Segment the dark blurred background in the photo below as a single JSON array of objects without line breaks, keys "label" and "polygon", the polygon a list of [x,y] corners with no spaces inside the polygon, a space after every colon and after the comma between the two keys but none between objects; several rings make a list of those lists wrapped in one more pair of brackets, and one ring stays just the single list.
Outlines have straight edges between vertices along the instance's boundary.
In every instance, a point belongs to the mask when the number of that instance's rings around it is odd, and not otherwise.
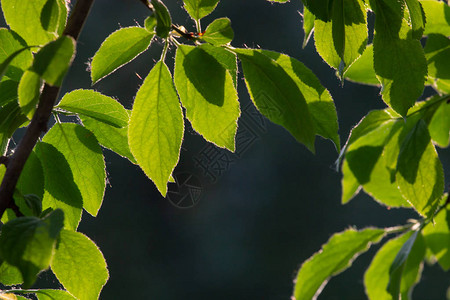
[{"label": "dark blurred background", "polygon": [[[170,200],[162,198],[153,184],[138,167],[106,150],[108,185],[103,205],[96,219],[85,213],[79,229],[96,242],[103,252],[109,267],[110,278],[101,295],[101,299],[289,299],[293,289],[293,280],[301,263],[317,251],[333,234],[349,227],[392,226],[405,223],[407,219],[416,216],[411,210],[386,209],[362,193],[345,206],[340,204],[340,173],[336,172],[334,163],[338,155],[331,141],[317,138],[315,156],[279,126],[270,123],[256,113],[240,75],[239,92],[242,112],[237,141],[237,155],[211,147],[187,125],[180,161],[174,173],[177,180],[190,179],[182,190],[171,184]],[[346,81],[342,88],[333,70],[325,64],[315,51],[312,39],[305,49],[301,48],[303,38],[300,0],[281,5],[262,0],[222,0],[215,12],[201,21],[204,28],[215,18],[227,16],[231,19],[235,34],[233,46],[240,47],[244,45],[279,51],[296,58],[312,69],[334,98],[339,118],[341,142],[345,143],[349,131],[369,110],[384,107],[376,87],[360,86]],[[65,92],[80,88],[92,88],[87,64],[104,39],[112,32],[122,27],[142,25],[149,12],[138,0],[97,0],[80,37],[77,57],[62,87]],[[145,77],[161,53],[161,41],[155,40],[149,50],[131,63],[95,85],[94,89],[119,100],[126,108],[131,109],[134,96]],[[378,245],[355,260],[353,267],[329,282],[319,299],[364,299],[363,275]],[[415,289],[413,299],[443,299],[450,283],[449,274],[435,265],[425,267],[420,284]],[[165,0],[174,22],[193,31],[193,23],[182,8],[182,2]],[[221,170],[207,173],[198,162],[212,152],[228,160]],[[448,180],[450,160],[449,150],[440,152]],[[184,201],[175,206],[176,197],[188,194],[194,204]],[[51,286],[56,280],[45,273],[40,283]]]}]

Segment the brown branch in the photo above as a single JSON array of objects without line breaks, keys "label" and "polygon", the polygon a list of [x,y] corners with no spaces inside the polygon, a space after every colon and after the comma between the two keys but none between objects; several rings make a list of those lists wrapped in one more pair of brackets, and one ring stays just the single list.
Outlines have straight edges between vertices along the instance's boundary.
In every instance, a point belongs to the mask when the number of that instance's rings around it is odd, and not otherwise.
[{"label": "brown branch", "polygon": [[[7,168],[2,182],[0,188],[0,218],[7,208],[12,208],[16,207],[13,200],[13,194],[17,183],[24,166],[29,156],[37,142],[42,132],[46,131],[48,122],[54,105],[59,93],[60,88],[51,86],[46,83],[41,95],[38,107],[26,131],[24,136],[15,150],[14,154],[9,158]],[[94,0],[77,0],[69,19],[63,34],[69,36],[77,40]]]}]

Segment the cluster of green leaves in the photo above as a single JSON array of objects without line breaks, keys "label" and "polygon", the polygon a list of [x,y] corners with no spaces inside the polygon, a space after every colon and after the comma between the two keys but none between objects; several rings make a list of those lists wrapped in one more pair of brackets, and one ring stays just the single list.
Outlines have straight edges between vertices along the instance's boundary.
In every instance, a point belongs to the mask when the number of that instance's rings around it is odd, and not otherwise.
[{"label": "cluster of green leaves", "polygon": [[[70,123],[56,123],[37,144],[27,161],[14,193],[14,202],[24,216],[19,217],[9,208],[1,218],[0,251],[0,282],[6,286],[21,284],[23,288],[30,288],[40,272],[50,268],[66,290],[40,290],[36,292],[37,299],[96,299],[109,276],[102,253],[90,239],[76,230],[80,221],[83,209],[95,217],[102,203],[105,186],[105,165],[99,141],[87,128],[96,127],[96,123],[109,124],[121,129],[128,125],[128,112],[116,101],[93,91],[78,90],[66,95],[54,112],[64,109],[86,115],[86,126]],[[4,17],[10,29],[0,28],[0,116],[0,155],[8,155],[9,140],[17,128],[27,126],[35,113],[44,82],[51,86],[60,86],[75,54],[75,41],[70,37],[62,35],[66,22],[68,11],[65,0],[41,0],[31,1],[1,0]],[[6,168],[2,165],[0,169],[0,178],[3,178]],[[26,293],[23,289],[15,293]]]},{"label": "cluster of green leaves", "polygon": [[[336,69],[339,77],[365,84],[382,85],[381,94],[389,109],[371,112],[353,129],[345,146],[340,150],[337,116],[332,97],[312,72],[299,61],[281,53],[259,49],[237,48],[230,46],[234,35],[229,18],[214,19],[202,32],[201,20],[215,9],[219,0],[184,0],[184,7],[197,28],[195,33],[173,24],[170,13],[160,0],[147,1],[149,16],[142,26],[121,28],[106,38],[91,61],[91,76],[93,85],[147,50],[156,38],[164,42],[163,52],[139,88],[131,111],[127,110],[116,100],[93,90],[75,90],[65,94],[54,108],[55,124],[37,144],[27,161],[16,188],[14,202],[24,217],[19,217],[9,208],[3,216],[0,237],[0,282],[6,285],[22,284],[23,288],[30,288],[39,272],[50,268],[66,291],[40,290],[35,293],[38,298],[96,299],[108,278],[104,256],[90,239],[76,231],[84,211],[96,217],[103,201],[106,174],[102,148],[109,149],[141,167],[164,197],[167,192],[167,183],[173,181],[172,173],[178,162],[184,134],[184,118],[210,143],[235,152],[235,138],[240,111],[237,90],[238,61],[242,68],[246,87],[255,106],[269,120],[286,128],[295,138],[313,152],[316,134],[331,140],[341,154],[343,176],[343,203],[347,202],[362,188],[379,202],[389,206],[414,208],[423,218],[415,223],[396,228],[355,230],[351,229],[333,236],[324,248],[301,266],[293,295],[298,299],[311,299],[318,294],[329,279],[349,266],[353,258],[392,233],[404,233],[384,243],[364,276],[367,292],[370,299],[406,299],[419,278],[424,258],[437,260],[446,271],[450,267],[449,246],[450,237],[442,166],[434,146],[446,147],[449,143],[450,121],[448,60],[450,27],[448,5],[440,1],[394,0],[305,0],[304,17],[305,45],[313,32],[317,51],[330,66]],[[2,10],[9,27],[0,29],[0,147],[1,155],[10,155],[9,141],[18,127],[26,127],[35,114],[44,85],[60,86],[75,54],[75,40],[63,34],[68,13],[65,0],[37,0],[29,1],[1,0]],[[375,31],[373,45],[368,45],[367,14],[370,10],[375,13]],[[434,87],[439,94],[416,104],[426,84]],[[174,67],[170,69],[165,62],[169,47],[176,47]],[[58,115],[76,115],[81,123],[60,122]],[[428,37],[423,50],[420,40],[424,34]],[[0,180],[6,168],[0,164]],[[17,294],[28,290],[13,290]]]},{"label": "cluster of green leaves", "polygon": [[[352,130],[347,141],[340,154],[338,164],[342,164],[342,203],[347,203],[362,189],[380,204],[390,207],[400,207],[413,208],[422,218],[416,223],[397,228],[377,229],[371,228],[359,231],[352,229],[336,234],[324,245],[320,251],[303,264],[298,273],[294,294],[296,299],[311,299],[319,294],[329,278],[348,268],[355,257],[368,249],[371,243],[377,243],[386,235],[399,232],[403,233],[386,242],[377,252],[364,277],[366,292],[369,299],[411,299],[412,289],[419,280],[424,260],[438,262],[446,272],[450,267],[450,238],[448,212],[449,197],[444,196],[444,177],[443,168],[435,146],[446,148],[449,144],[450,120],[449,70],[450,52],[450,8],[445,2],[430,0],[404,0],[400,1],[380,0],[364,0],[305,1],[304,16],[305,46],[314,31],[314,40],[317,51],[330,66],[336,69],[338,77],[359,83],[380,86],[382,99],[390,108],[369,112]],[[368,45],[367,13],[375,15],[373,44]],[[417,102],[427,84],[436,90],[436,94],[423,101]],[[426,44],[422,49],[421,40]]]}]

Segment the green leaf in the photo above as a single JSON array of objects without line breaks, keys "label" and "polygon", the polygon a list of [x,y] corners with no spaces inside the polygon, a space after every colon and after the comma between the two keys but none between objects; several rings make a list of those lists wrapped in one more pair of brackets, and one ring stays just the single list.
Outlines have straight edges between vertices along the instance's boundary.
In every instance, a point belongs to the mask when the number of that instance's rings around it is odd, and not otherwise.
[{"label": "green leaf", "polygon": [[42,289],[40,289],[35,292],[38,300],[76,300],[76,298],[74,297],[66,291],[62,290]]},{"label": "green leaf", "polygon": [[28,119],[21,113],[21,109],[16,101],[12,101],[0,108],[0,153],[3,155],[6,151],[9,141],[15,130],[25,123]]},{"label": "green leaf", "polygon": [[39,75],[32,71],[26,71],[23,75],[20,81],[18,88],[18,95],[19,105],[21,108],[23,114],[27,116],[27,118],[31,120],[34,114],[38,104],[41,90],[43,83]]},{"label": "green leaf", "polygon": [[170,14],[166,6],[159,0],[151,0],[151,4],[153,5],[154,13],[156,17],[157,24],[155,28],[156,35],[162,38],[167,38],[170,31],[171,30],[172,22]]},{"label": "green leaf", "polygon": [[130,119],[128,132],[130,149],[132,153],[139,165],[150,179],[154,182],[161,194],[165,196],[167,192],[167,183],[174,168],[178,162],[184,129],[183,115],[172,79],[170,72],[164,62],[160,61],[152,69],[137,93]]},{"label": "green leaf", "polygon": [[18,82],[12,80],[6,79],[8,80],[1,81],[0,84],[0,107],[10,102],[18,99]]},{"label": "green leaf", "polygon": [[412,30],[409,26],[403,24],[403,18],[404,12],[400,2],[395,1],[377,0],[372,0],[371,5],[376,14],[375,27],[376,32],[373,43],[374,51],[374,68],[378,79],[383,87],[381,92],[383,100],[397,112],[403,116],[405,116],[409,108],[413,106],[415,102],[421,95],[423,91],[427,69],[426,61],[420,41],[413,39],[403,37],[405,31]]},{"label": "green leaf", "polygon": [[73,179],[77,186],[82,196],[84,209],[93,216],[96,216],[101,206],[103,199],[105,187],[105,177],[106,179],[105,164],[101,149],[94,135],[87,129],[79,125],[71,123],[60,123],[54,125],[44,137],[42,141],[52,145],[63,154],[73,174]]},{"label": "green leaf", "polygon": [[450,208],[446,208],[448,209],[443,209],[438,213],[434,219],[434,223],[431,222],[425,226],[422,232],[427,246],[431,251],[436,258],[441,267],[447,272],[450,268],[450,253],[449,249],[450,241]]},{"label": "green leaf", "polygon": [[350,201],[353,197],[357,195],[361,188],[361,186],[358,181],[349,168],[348,163],[345,159],[342,164],[342,173],[343,175],[341,183],[342,183],[342,187],[341,204],[345,204]]},{"label": "green leaf", "polygon": [[41,11],[40,19],[42,27],[48,32],[54,33],[57,37],[62,34],[66,24],[67,14],[66,0],[47,0]]},{"label": "green leaf", "polygon": [[[3,62],[14,53],[20,50],[25,49],[15,56],[13,60],[10,62],[5,74],[5,76],[15,81],[19,82],[20,79],[24,71],[32,64],[33,58],[31,51],[28,50],[26,42],[17,34],[14,32],[5,28],[0,28],[0,43],[1,47],[0,56],[0,60],[3,66]],[[0,72],[1,75],[4,72]]]},{"label": "green leaf", "polygon": [[450,36],[450,9],[449,5],[445,3],[440,1],[430,0],[421,0],[420,2],[422,6],[425,13],[426,19],[426,24],[424,34],[428,35],[432,33],[439,34],[446,36]]},{"label": "green leaf", "polygon": [[309,40],[312,35],[314,28],[314,24],[315,18],[314,14],[311,13],[305,5],[303,8],[303,23],[304,37],[302,45],[302,48],[305,48]]},{"label": "green leaf", "polygon": [[444,190],[444,178],[442,166],[435,149],[431,141],[427,127],[424,121],[420,120],[403,141],[398,158],[397,171],[397,180],[399,188],[405,199],[415,208],[417,212],[424,216],[430,216],[434,211]]},{"label": "green leaf", "polygon": [[368,37],[367,24],[367,19],[363,1],[361,0],[334,0],[333,2],[330,21],[326,22],[319,18],[315,20],[315,31],[314,35],[316,48],[321,57],[332,67],[338,70],[341,77],[344,71],[362,54],[366,46]]},{"label": "green leaf", "polygon": [[228,44],[232,41],[234,37],[234,33],[232,29],[230,19],[226,18],[221,18],[213,21],[206,29],[202,37],[205,41],[213,45],[218,46]]},{"label": "green leaf", "polygon": [[378,86],[380,84],[376,76],[373,63],[373,45],[371,44],[366,47],[366,48],[362,55],[347,69],[343,75],[345,79],[355,82],[365,84]]},{"label": "green leaf", "polygon": [[8,286],[24,283],[23,282],[22,276],[18,268],[13,266],[9,264],[5,261],[2,262],[0,266],[0,281],[3,285]]},{"label": "green leaf", "polygon": [[450,40],[449,38],[439,34],[430,34],[427,39],[426,45],[424,49],[428,65],[428,76],[435,78],[450,79]]},{"label": "green leaf", "polygon": [[120,28],[108,36],[94,56],[91,65],[91,71],[92,83],[94,84],[100,80],[134,59],[148,48],[154,35],[155,34],[143,28],[137,27]]},{"label": "green leaf", "polygon": [[[17,0],[1,0],[3,14],[7,23],[11,29],[18,33],[22,37],[24,38],[28,45],[42,45],[54,40],[58,36],[55,32],[60,33],[64,27],[67,11],[64,12],[65,8],[64,1],[60,0],[57,1],[58,6],[61,10],[57,17],[58,21],[54,21],[55,15],[52,16],[48,9],[48,5],[44,11],[44,8],[49,0],[41,0],[25,1]],[[50,24],[50,19],[58,24],[58,28],[56,30],[48,31],[43,27]]]},{"label": "green leaf", "polygon": [[121,128],[114,127],[104,123],[88,117],[81,116],[81,120],[84,126],[94,134],[100,144],[104,147],[118,154],[123,157],[125,157],[135,164],[137,163],[130,150],[128,143],[128,126]]},{"label": "green leaf", "polygon": [[26,50],[28,50],[29,47],[24,47],[26,48],[23,48],[14,52],[9,56],[1,63],[0,64],[0,82],[8,69],[12,61],[21,53]]},{"label": "green leaf", "polygon": [[324,21],[329,21],[331,17],[332,6],[334,0],[304,0],[303,3],[308,9],[309,11],[315,15],[315,17]]},{"label": "green leaf", "polygon": [[51,267],[57,278],[62,283],[69,293],[80,300],[98,299],[101,290],[107,281],[109,276],[105,260],[101,252],[94,242],[81,233],[67,230],[62,230],[58,246],[51,263]]},{"label": "green leaf", "polygon": [[[391,265],[397,254],[408,239],[411,236],[412,232],[411,232],[390,240],[383,245],[378,251],[371,263],[364,276],[364,283],[367,295],[370,300],[393,300],[392,296],[388,293],[387,289],[390,277],[389,272]],[[422,262],[425,252],[425,246],[422,237],[419,235],[415,244],[411,250],[410,254],[404,265],[401,280],[400,291],[402,295],[402,299],[407,299],[406,295],[410,294],[415,283],[419,280],[422,267]]]},{"label": "green leaf", "polygon": [[60,152],[51,144],[41,142],[36,145],[35,151],[38,157],[41,162],[44,174],[45,184],[45,190],[43,198],[43,209],[51,208],[55,209],[59,208],[64,211],[65,219],[65,228],[76,230],[81,219],[81,215],[83,204],[82,196],[74,180],[72,171],[64,155]]},{"label": "green leaf", "polygon": [[78,89],[64,95],[57,107],[67,111],[76,113],[90,117],[99,121],[118,128],[127,127],[129,118],[127,111],[118,101],[114,99],[92,90],[88,90]]},{"label": "green leaf", "polygon": [[275,60],[283,69],[294,81],[307,102],[308,108],[314,123],[314,127],[317,134],[325,138],[332,140],[337,150],[340,151],[340,142],[338,132],[338,125],[336,109],[332,98],[329,92],[323,87],[318,79],[311,70],[307,68],[304,64],[297,60],[286,55],[271,51],[262,50],[261,53]]},{"label": "green leaf", "polygon": [[439,107],[434,114],[428,126],[431,138],[438,146],[444,148],[449,145],[450,125],[450,104],[446,102],[442,102]]},{"label": "green leaf", "polygon": [[216,47],[212,45],[206,43],[198,46],[197,47],[210,55],[226,69],[230,74],[232,76],[234,87],[237,88],[237,58],[235,54],[221,47]]},{"label": "green leaf", "polygon": [[402,246],[398,252],[391,265],[389,271],[389,281],[387,289],[388,293],[392,295],[393,299],[400,299],[400,289],[402,278],[403,269],[404,269],[406,261],[407,260],[418,235],[419,231],[415,231]]},{"label": "green leaf", "polygon": [[277,62],[262,54],[258,50],[248,49],[235,49],[241,62],[243,68],[245,81],[252,100],[260,112],[270,120],[275,123],[281,125],[285,128],[300,142],[304,144],[313,152],[315,136],[314,123],[310,113],[305,99],[295,82],[280,66]]},{"label": "green leaf", "polygon": [[215,57],[202,49],[191,46],[183,45],[178,47],[176,55],[174,80],[176,87],[183,105],[186,109],[186,114],[194,129],[201,134],[204,138],[220,147],[224,147],[231,151],[235,151],[235,136],[237,128],[237,120],[240,115],[240,111],[237,93],[233,83],[232,77],[225,67],[217,61]]},{"label": "green leaf", "polygon": [[405,0],[407,7],[408,8],[411,21],[412,33],[412,37],[416,39],[420,40],[425,29],[425,25],[426,21],[425,18],[425,14],[421,5],[419,1],[417,0]]},{"label": "green leaf", "polygon": [[[365,192],[372,196],[377,201],[389,206],[406,206],[408,205],[398,190],[398,186],[392,178],[395,176],[395,166],[391,166],[388,158],[392,151],[392,148],[386,146],[392,140],[395,146],[396,141],[393,135],[398,132],[403,121],[399,121],[395,119],[390,119],[380,122],[383,119],[377,119],[375,113],[372,118],[373,123],[365,122],[364,126],[370,126],[371,131],[366,130],[362,136],[347,146],[345,159],[348,164],[348,169],[344,170],[348,174],[344,174],[344,177],[354,176],[359,184],[363,186]],[[378,127],[373,127],[376,123]],[[350,176],[349,172],[353,173]]]},{"label": "green leaf", "polygon": [[46,45],[36,54],[32,68],[33,71],[38,74],[49,84],[55,86],[60,86],[65,75],[73,59],[75,50],[75,42],[73,38],[66,36],[62,36],[62,37]]},{"label": "green leaf", "polygon": [[340,233],[334,234],[327,243],[323,245],[321,250],[315,254],[305,262],[302,265],[298,273],[295,285],[294,296],[296,300],[308,299],[316,299],[330,278],[350,267],[354,259],[359,255],[368,250],[372,243],[377,243],[385,234],[384,230],[368,228],[360,231],[350,229]]},{"label": "green leaf", "polygon": [[1,229],[0,240],[0,257],[20,270],[24,280],[24,287],[28,288],[34,283],[37,274],[48,267],[51,261],[56,241],[63,226],[64,218],[64,213],[60,210],[55,210],[42,220],[35,217],[23,217],[15,219],[3,225]]},{"label": "green leaf", "polygon": [[184,0],[184,7],[193,20],[197,21],[206,16],[210,14],[216,7],[219,2],[219,0]]},{"label": "green leaf", "polygon": [[156,16],[153,14],[151,15],[145,19],[144,23],[145,29],[151,33],[155,34],[155,27],[157,24]]}]

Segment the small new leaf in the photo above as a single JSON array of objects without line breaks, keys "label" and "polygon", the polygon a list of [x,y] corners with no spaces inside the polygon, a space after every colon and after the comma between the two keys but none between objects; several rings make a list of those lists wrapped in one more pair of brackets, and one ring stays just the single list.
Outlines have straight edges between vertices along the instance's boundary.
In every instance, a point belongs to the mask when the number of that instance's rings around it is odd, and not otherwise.
[{"label": "small new leaf", "polygon": [[231,21],[227,18],[221,18],[213,21],[206,29],[203,36],[202,35],[203,40],[216,46],[224,45],[230,43],[233,39],[234,33],[231,27]]},{"label": "small new leaf", "polygon": [[210,14],[216,7],[219,1],[220,0],[184,0],[184,7],[189,14],[193,20],[197,21],[206,16]]},{"label": "small new leaf", "polygon": [[167,38],[170,31],[171,30],[172,22],[170,14],[166,6],[159,0],[151,0],[151,4],[153,5],[155,15],[157,23],[155,29],[156,35],[162,38]]}]

